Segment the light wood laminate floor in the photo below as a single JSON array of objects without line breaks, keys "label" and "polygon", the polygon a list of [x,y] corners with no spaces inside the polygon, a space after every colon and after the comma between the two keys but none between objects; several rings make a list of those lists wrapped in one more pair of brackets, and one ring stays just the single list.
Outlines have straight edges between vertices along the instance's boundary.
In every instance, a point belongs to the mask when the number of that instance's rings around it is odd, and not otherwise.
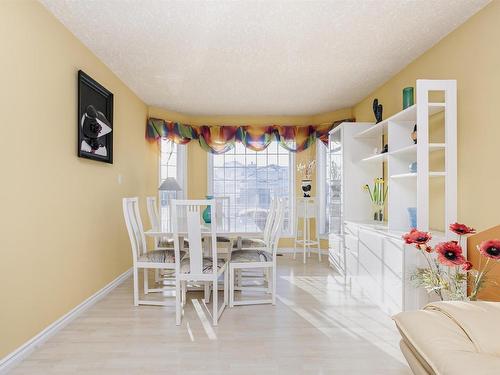
[{"label": "light wood laminate floor", "polygon": [[238,306],[224,311],[218,327],[212,327],[200,301],[201,293],[189,292],[181,327],[175,326],[175,307],[132,306],[132,280],[129,279],[51,338],[8,373],[13,375],[24,374],[184,374],[221,374],[288,374],[411,374],[398,348],[399,336],[391,319],[360,295],[345,290],[340,280],[327,265],[326,261],[320,264],[313,255],[304,266],[299,256],[295,262],[290,256],[278,257],[277,305]]}]

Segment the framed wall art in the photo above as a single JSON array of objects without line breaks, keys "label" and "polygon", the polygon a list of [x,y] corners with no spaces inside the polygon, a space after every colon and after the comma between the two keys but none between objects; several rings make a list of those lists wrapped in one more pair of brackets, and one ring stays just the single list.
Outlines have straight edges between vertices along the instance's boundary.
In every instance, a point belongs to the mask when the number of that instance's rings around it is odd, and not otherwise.
[{"label": "framed wall art", "polygon": [[79,157],[100,161],[113,164],[113,94],[81,70],[78,70],[78,139],[77,144]]}]

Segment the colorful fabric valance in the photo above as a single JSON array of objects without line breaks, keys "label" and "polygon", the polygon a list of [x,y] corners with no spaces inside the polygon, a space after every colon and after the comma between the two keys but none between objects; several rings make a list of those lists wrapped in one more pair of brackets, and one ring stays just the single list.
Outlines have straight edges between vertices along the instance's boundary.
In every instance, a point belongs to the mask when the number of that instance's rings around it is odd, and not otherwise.
[{"label": "colorful fabric valance", "polygon": [[270,125],[266,126],[197,126],[159,119],[151,118],[147,121],[146,132],[146,139],[150,142],[154,142],[160,139],[168,139],[179,144],[185,144],[194,140],[206,151],[217,154],[225,153],[233,148],[236,142],[240,142],[246,147],[255,151],[261,151],[267,148],[272,141],[277,141],[286,149],[293,152],[300,152],[308,148],[318,139],[327,144],[329,131],[341,123],[354,121],[352,118],[319,125],[297,126]]}]

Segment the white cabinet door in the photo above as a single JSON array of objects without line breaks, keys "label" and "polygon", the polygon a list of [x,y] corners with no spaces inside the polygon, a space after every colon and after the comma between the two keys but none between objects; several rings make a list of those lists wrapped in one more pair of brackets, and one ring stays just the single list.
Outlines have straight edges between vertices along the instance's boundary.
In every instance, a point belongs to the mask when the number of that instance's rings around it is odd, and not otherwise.
[{"label": "white cabinet door", "polygon": [[390,237],[384,237],[383,242],[383,274],[382,279],[383,301],[383,306],[385,311],[390,314],[394,314],[403,310],[403,295],[404,275],[403,270],[404,244],[402,240],[397,239]]},{"label": "white cabinet door", "polygon": [[345,274],[345,254],[343,236],[335,234],[329,234],[329,259],[330,265],[336,269],[342,274]]},{"label": "white cabinet door", "polygon": [[359,275],[359,268],[358,259],[357,255],[356,255],[348,249],[346,249],[346,273],[348,277],[356,282],[356,279]]},{"label": "white cabinet door", "polygon": [[360,228],[359,231],[359,247],[358,252],[359,268],[358,275],[359,283],[365,295],[369,296],[375,303],[380,304],[383,299],[382,287],[383,271],[383,237],[378,233]]}]

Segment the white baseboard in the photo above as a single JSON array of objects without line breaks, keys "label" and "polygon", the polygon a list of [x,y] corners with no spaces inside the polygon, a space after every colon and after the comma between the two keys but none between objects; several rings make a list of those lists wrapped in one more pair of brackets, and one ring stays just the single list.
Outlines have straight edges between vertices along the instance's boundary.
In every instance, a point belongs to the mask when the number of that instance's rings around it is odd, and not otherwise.
[{"label": "white baseboard", "polygon": [[19,362],[23,359],[44,342],[83,312],[94,304],[119,285],[130,276],[132,272],[132,268],[131,268],[119,276],[104,287],[91,296],[60,318],[51,324],[35,336],[18,348],[0,360],[0,374],[6,373],[7,370]]},{"label": "white baseboard", "polygon": [[[277,249],[277,253],[280,254],[293,254],[294,250],[294,248],[282,247]],[[324,255],[328,255],[328,249],[321,249],[321,254]],[[298,247],[297,250],[297,254],[302,254],[303,250],[303,248]],[[312,255],[313,254],[317,254],[317,252],[316,248],[311,248]]]}]

